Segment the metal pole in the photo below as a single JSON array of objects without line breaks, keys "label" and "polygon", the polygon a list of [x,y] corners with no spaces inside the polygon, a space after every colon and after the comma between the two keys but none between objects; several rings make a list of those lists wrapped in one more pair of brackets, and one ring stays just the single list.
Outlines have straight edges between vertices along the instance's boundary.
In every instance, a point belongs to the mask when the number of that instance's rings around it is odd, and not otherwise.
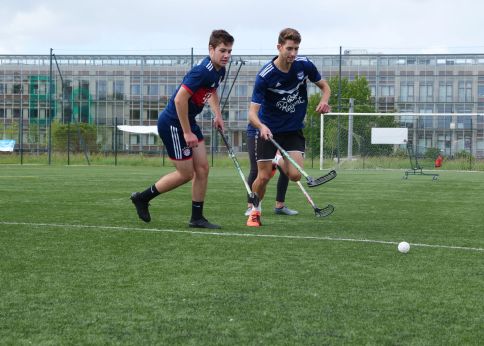
[{"label": "metal pole", "polygon": [[320,124],[321,128],[320,133],[320,170],[323,170],[323,166],[324,148],[324,115],[321,115],[320,118]]},{"label": "metal pole", "polygon": [[353,117],[352,113],[354,112],[354,99],[352,98],[351,97],[349,101],[350,105],[348,121],[348,161],[352,161],[352,156],[353,136]]},{"label": "metal pole", "polygon": [[70,118],[67,124],[67,165],[70,165]]},{"label": "metal pole", "polygon": [[52,139],[52,129],[51,125],[52,121],[52,82],[53,70],[52,59],[53,55],[53,50],[54,49],[50,48],[50,67],[49,78],[48,99],[49,105],[48,120],[47,118],[48,124],[49,135],[48,138],[48,164],[51,165],[51,155],[52,147],[51,149]]},{"label": "metal pole", "polygon": [[118,125],[118,121],[117,117],[115,117],[115,121],[114,136],[114,150],[115,162],[115,166],[117,166],[117,146],[118,132],[118,128],[117,123]]},{"label": "metal pole", "polygon": [[[340,46],[339,55],[339,70],[338,91],[338,111],[340,114],[341,110],[341,104],[342,80],[341,82],[342,74],[342,46]],[[339,165],[340,161],[340,115],[338,115],[337,122],[337,162]]]},{"label": "metal pole", "polygon": [[314,168],[314,146],[312,141],[313,137],[313,116],[311,116],[310,121],[310,136],[311,154],[311,168]]},{"label": "metal pole", "polygon": [[[63,77],[55,54],[52,54],[52,56],[56,65],[57,70],[59,74],[59,76],[61,80],[61,105],[62,109],[61,111],[62,123],[64,123],[64,95],[64,82]],[[67,146],[68,154],[67,152],[68,158],[68,165],[70,164],[69,149],[69,122],[68,124],[68,141]]]},{"label": "metal pole", "polygon": [[19,120],[19,143],[20,161],[21,165],[23,165],[23,115],[21,110]]},{"label": "metal pole", "polygon": [[191,51],[191,67],[195,66],[194,65],[194,50],[192,46]]}]

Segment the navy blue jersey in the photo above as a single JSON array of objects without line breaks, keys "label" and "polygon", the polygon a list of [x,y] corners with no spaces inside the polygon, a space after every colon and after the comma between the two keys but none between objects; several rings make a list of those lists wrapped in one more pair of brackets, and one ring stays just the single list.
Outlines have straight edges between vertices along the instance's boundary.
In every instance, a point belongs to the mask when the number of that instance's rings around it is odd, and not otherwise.
[{"label": "navy blue jersey", "polygon": [[281,71],[274,65],[275,57],[262,68],[257,76],[252,97],[252,102],[260,105],[259,115],[260,121],[270,129],[272,133],[276,133],[301,130],[304,126],[304,120],[306,113],[308,101],[307,90],[307,79],[314,83],[321,80],[321,76],[314,64],[305,57],[296,57],[287,74]]},{"label": "navy blue jersey", "polygon": [[247,136],[250,137],[256,137],[258,134],[258,129],[250,124],[251,123],[248,123],[247,130]]},{"label": "navy blue jersey", "polygon": [[215,93],[219,85],[223,81],[225,74],[225,67],[223,67],[217,71],[211,62],[210,57],[206,57],[189,71],[184,77],[182,82],[178,87],[170,99],[165,109],[161,112],[160,117],[167,117],[173,120],[178,120],[178,117],[174,101],[176,95],[181,87],[185,88],[191,95],[188,104],[188,112],[189,120],[191,125],[195,124],[195,117],[202,112],[204,106],[213,93]]}]

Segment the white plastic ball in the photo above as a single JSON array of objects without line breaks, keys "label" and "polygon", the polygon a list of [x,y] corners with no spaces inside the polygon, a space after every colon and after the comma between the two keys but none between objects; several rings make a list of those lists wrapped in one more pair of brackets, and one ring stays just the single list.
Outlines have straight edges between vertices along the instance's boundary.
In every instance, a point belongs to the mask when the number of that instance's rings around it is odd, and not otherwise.
[{"label": "white plastic ball", "polygon": [[400,242],[398,245],[398,251],[402,253],[408,253],[410,249],[410,244],[407,242]]}]

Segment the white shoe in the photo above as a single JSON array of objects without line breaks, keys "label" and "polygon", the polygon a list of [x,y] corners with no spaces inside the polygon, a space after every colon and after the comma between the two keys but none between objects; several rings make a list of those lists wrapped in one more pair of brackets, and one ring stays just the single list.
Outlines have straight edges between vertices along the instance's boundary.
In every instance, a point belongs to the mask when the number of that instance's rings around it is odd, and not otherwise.
[{"label": "white shoe", "polygon": [[[252,209],[252,207],[248,207],[245,213],[243,214],[246,216],[250,216]],[[260,207],[259,210],[260,211],[263,209]]]},{"label": "white shoe", "polygon": [[274,208],[274,210],[275,214],[286,215],[297,215],[298,213],[298,211],[289,209],[289,208],[285,206],[281,208]]}]

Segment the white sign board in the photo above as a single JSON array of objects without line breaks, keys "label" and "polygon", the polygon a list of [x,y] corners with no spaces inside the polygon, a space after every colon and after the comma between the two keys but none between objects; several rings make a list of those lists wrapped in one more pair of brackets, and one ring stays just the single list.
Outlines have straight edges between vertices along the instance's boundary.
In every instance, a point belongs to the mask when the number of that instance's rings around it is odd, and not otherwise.
[{"label": "white sign board", "polygon": [[158,135],[158,133],[157,126],[138,126],[122,125],[118,125],[118,129],[122,131],[133,133],[142,134],[154,134]]},{"label": "white sign board", "polygon": [[15,151],[14,150],[15,145],[16,141],[14,140],[0,140],[0,151],[11,152]]},{"label": "white sign board", "polygon": [[406,144],[408,139],[408,128],[372,128],[371,135],[371,144]]}]

